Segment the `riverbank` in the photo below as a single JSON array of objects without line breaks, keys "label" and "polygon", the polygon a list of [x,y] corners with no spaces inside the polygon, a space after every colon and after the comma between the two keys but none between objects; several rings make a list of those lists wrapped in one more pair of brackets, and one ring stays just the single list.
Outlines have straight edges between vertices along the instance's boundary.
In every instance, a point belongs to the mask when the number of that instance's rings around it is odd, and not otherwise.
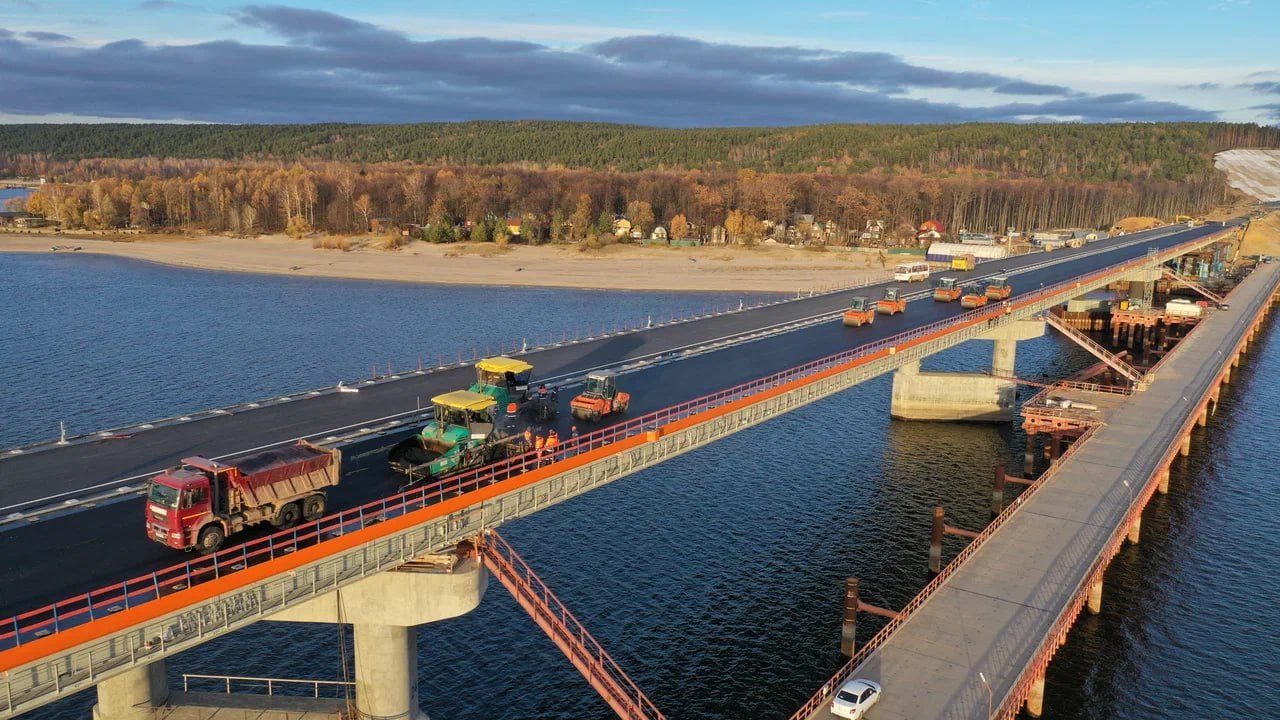
[{"label": "riverbank", "polygon": [[0,252],[49,253],[53,246],[80,248],[80,252],[111,255],[188,268],[268,274],[427,283],[634,290],[792,292],[847,286],[889,278],[895,258],[887,255],[882,269],[878,253],[833,249],[821,252],[780,246],[683,248],[619,245],[581,252],[576,246],[510,246],[414,243],[398,250],[384,250],[352,243],[349,251],[313,248],[311,240],[298,240],[282,236],[265,236],[257,238],[140,236],[113,239],[47,234],[0,234]]}]

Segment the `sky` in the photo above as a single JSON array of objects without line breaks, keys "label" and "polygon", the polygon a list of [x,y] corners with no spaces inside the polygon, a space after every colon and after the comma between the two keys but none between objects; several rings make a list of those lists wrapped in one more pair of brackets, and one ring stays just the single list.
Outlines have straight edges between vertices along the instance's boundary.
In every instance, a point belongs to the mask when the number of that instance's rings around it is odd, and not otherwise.
[{"label": "sky", "polygon": [[1216,120],[1280,124],[1280,58],[1272,39],[1280,25],[1280,0],[849,0],[845,2],[727,0],[652,0],[632,7],[599,0],[445,2],[438,0],[248,4],[218,0],[0,0],[0,122],[218,122],[222,123],[415,122],[497,119],[563,119],[680,127],[785,125],[840,122],[1111,121]]}]

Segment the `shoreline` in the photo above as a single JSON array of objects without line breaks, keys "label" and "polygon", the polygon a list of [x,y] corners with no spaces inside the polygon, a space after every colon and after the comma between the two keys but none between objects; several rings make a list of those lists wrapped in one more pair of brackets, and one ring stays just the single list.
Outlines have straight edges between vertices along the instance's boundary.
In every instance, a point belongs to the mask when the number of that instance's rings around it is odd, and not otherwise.
[{"label": "shoreline", "polygon": [[837,249],[819,252],[782,246],[680,248],[619,245],[583,252],[575,246],[511,246],[505,250],[493,245],[415,243],[395,251],[361,247],[349,251],[313,248],[310,240],[273,236],[250,238],[172,236],[78,237],[72,234],[0,233],[0,253],[46,254],[55,246],[80,247],[79,252],[120,257],[187,269],[272,275],[443,285],[502,286],[605,290],[690,292],[804,293],[852,286],[890,278],[895,257],[888,255],[885,270],[880,267],[877,253]]}]

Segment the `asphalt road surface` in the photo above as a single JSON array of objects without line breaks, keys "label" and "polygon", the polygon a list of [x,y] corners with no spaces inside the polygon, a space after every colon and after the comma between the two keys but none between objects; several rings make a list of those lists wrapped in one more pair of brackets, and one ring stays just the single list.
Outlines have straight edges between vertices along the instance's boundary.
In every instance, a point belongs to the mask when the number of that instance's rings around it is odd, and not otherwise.
[{"label": "asphalt road surface", "polygon": [[[361,388],[359,393],[337,393],[145,431],[126,440],[98,441],[0,459],[0,507],[163,469],[188,455],[218,456],[412,410],[432,395],[469,386],[475,374],[469,366]],[[0,530],[0,576],[7,578],[5,592],[0,594],[0,618],[181,562],[185,556],[150,540],[146,534],[141,498],[133,498]],[[836,320],[621,375],[620,384],[633,397],[628,416],[637,416],[961,313],[960,303],[911,302],[905,314],[879,317],[874,325],[848,329]],[[524,356],[535,366],[535,378],[573,374],[634,358],[669,352],[718,338],[842,310],[856,293],[879,298],[886,284],[541,351]],[[961,277],[985,276],[1051,261],[1053,265],[1012,277],[1015,295],[1146,254],[1148,246],[1166,247],[1219,231],[1218,225],[1170,232],[1170,228],[1094,242],[1082,249],[1036,254],[983,264],[975,272],[946,274]],[[330,509],[334,511],[395,493],[404,479],[388,469],[381,449],[362,452],[359,445],[348,448],[342,484],[331,491]],[[563,437],[572,421],[566,410],[570,392],[562,395],[559,428]],[[923,283],[902,286],[913,291],[926,288]],[[1149,241],[1121,247],[1141,237]],[[1107,247],[1112,251],[1081,257]]]}]

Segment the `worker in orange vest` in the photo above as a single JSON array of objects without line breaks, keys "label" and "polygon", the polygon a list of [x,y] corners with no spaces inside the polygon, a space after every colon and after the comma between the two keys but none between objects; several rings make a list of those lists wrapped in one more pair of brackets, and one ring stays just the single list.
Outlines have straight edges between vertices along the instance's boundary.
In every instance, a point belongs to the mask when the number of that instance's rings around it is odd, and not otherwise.
[{"label": "worker in orange vest", "polygon": [[545,441],[542,435],[536,435],[534,448],[536,452],[536,459],[538,464],[541,464],[543,458],[545,453]]},{"label": "worker in orange vest", "polygon": [[524,443],[526,450],[533,449],[534,445],[534,440],[532,431],[528,428],[526,428],[523,433]]},{"label": "worker in orange vest", "polygon": [[558,433],[553,429],[549,431],[549,433],[545,445],[546,452],[552,461],[556,461],[555,450],[559,442]]}]

